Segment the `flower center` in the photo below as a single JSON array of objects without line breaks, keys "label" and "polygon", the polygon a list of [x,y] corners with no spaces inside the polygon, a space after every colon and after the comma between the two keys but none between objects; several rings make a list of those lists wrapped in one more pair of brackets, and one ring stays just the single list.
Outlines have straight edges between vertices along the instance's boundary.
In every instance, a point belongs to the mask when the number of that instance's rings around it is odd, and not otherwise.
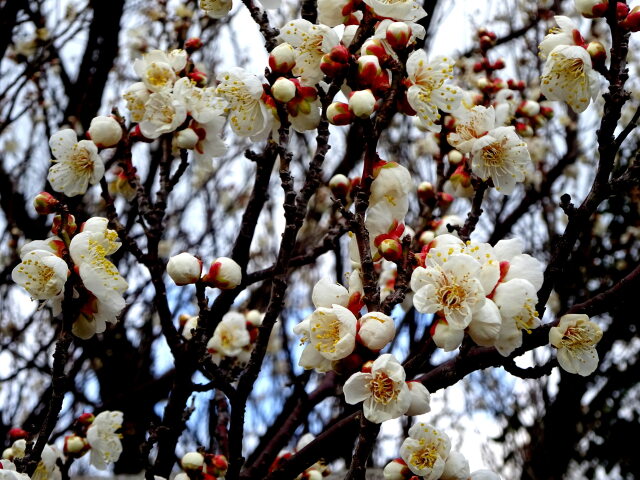
[{"label": "flower center", "polygon": [[447,284],[440,287],[437,291],[437,295],[440,299],[440,303],[444,306],[450,308],[458,308],[465,299],[466,295],[465,290],[460,286],[456,284]]},{"label": "flower center", "polygon": [[337,319],[331,320],[333,321],[323,323],[319,322],[314,325],[314,329],[320,332],[315,336],[319,341],[316,345],[316,349],[321,352],[328,353],[334,353],[336,350],[336,345],[340,339],[340,323]]},{"label": "flower center", "polygon": [[79,148],[76,146],[72,155],[71,160],[71,164],[76,174],[83,175],[81,174],[89,173],[93,169],[94,165],[90,152],[85,148]]},{"label": "flower center", "polygon": [[[410,462],[411,464],[419,469],[432,469],[438,457],[437,447],[433,444],[429,444],[422,447],[422,448],[416,451],[411,455]],[[421,443],[425,441],[422,439]]]},{"label": "flower center", "polygon": [[504,140],[502,141],[494,142],[482,148],[482,158],[485,164],[489,167],[501,167],[504,163],[505,155]]},{"label": "flower center", "polygon": [[375,375],[369,383],[369,388],[375,401],[384,405],[388,404],[396,397],[398,393],[395,388],[394,381],[384,373],[380,372]]},{"label": "flower center", "polygon": [[160,64],[153,62],[147,70],[146,75],[147,80],[152,86],[159,87],[164,86],[172,80],[173,74],[173,70],[169,66]]}]

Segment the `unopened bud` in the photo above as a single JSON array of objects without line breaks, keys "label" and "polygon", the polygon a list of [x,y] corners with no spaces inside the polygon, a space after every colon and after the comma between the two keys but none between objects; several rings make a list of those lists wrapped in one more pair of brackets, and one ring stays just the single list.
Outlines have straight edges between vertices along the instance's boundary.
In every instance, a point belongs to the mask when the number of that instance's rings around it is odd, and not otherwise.
[{"label": "unopened bud", "polygon": [[388,463],[384,468],[383,475],[385,480],[406,480],[411,477],[411,472],[407,465],[401,458],[397,458]]},{"label": "unopened bud", "polygon": [[387,53],[380,39],[375,38],[371,38],[364,42],[361,48],[361,55],[372,55],[376,56],[379,60],[383,60],[387,57]]},{"label": "unopened bud", "polygon": [[608,4],[608,0],[575,0],[575,7],[577,11],[587,18],[591,18],[603,16],[606,11]]},{"label": "unopened bud", "polygon": [[528,117],[532,117],[536,115],[540,112],[540,103],[530,100],[525,100],[519,105],[518,109],[518,113]]},{"label": "unopened bud", "polygon": [[345,103],[339,102],[332,102],[327,109],[327,119],[331,124],[339,126],[343,125],[347,125],[352,122],[354,117],[353,113],[349,109],[349,105]]},{"label": "unopened bud", "polygon": [[11,428],[8,433],[9,433],[9,439],[13,442],[20,439],[25,439],[29,436],[28,432],[21,428]]},{"label": "unopened bud", "polygon": [[200,140],[198,135],[193,129],[189,128],[184,129],[179,131],[174,135],[174,144],[177,148],[190,150],[195,148],[199,140]]},{"label": "unopened bud", "polygon": [[382,73],[378,57],[374,55],[363,55],[358,60],[358,78],[362,85],[371,86],[375,83],[376,78]]},{"label": "unopened bud", "polygon": [[95,416],[91,413],[83,413],[77,418],[77,422],[82,425],[88,425],[92,424],[95,419]]},{"label": "unopened bud", "polygon": [[204,87],[208,84],[208,79],[207,74],[199,70],[193,70],[192,72],[188,74],[188,78],[194,82],[198,87]]},{"label": "unopened bud", "polygon": [[289,43],[282,43],[274,48],[269,55],[269,66],[272,71],[278,73],[288,73],[295,65],[295,50]]},{"label": "unopened bud", "polygon": [[[620,24],[624,28],[632,32],[636,32],[640,30],[640,6],[635,6],[631,11],[626,17]],[[606,60],[606,51],[604,54]],[[603,52],[605,47],[602,47]],[[593,59],[593,55],[589,52],[592,57]],[[591,42],[594,43],[599,43],[597,42]]]},{"label": "unopened bud", "polygon": [[409,416],[415,416],[427,413],[431,410],[430,405],[430,394],[425,386],[421,383],[417,381],[409,381],[407,384],[410,393],[411,401],[409,408],[405,414]]},{"label": "unopened bud", "polygon": [[515,126],[516,132],[522,137],[529,137],[533,136],[534,132],[532,128],[528,123],[518,122],[517,122]]},{"label": "unopened bud", "polygon": [[412,32],[411,27],[407,23],[403,22],[393,22],[387,27],[386,34],[386,39],[390,46],[395,50],[400,50],[406,47],[410,39]]},{"label": "unopened bud", "polygon": [[99,116],[92,119],[88,132],[89,136],[96,146],[100,148],[108,148],[116,146],[122,138],[123,133],[122,128],[116,119],[110,116]]},{"label": "unopened bud", "polygon": [[[66,222],[64,228],[64,230],[67,234],[72,235],[76,232],[77,226],[74,215],[67,215]],[[51,230],[54,235],[60,235],[63,230],[62,228],[63,224],[61,215],[55,215],[53,218]]]},{"label": "unopened bud", "polygon": [[449,207],[454,200],[454,197],[450,194],[442,192],[439,192],[436,194],[438,206],[440,206],[440,208],[445,209]]},{"label": "unopened bud", "polygon": [[449,164],[453,165],[457,165],[461,163],[464,159],[464,155],[460,152],[459,151],[454,149],[455,150],[451,150],[448,154],[448,158]]},{"label": "unopened bud", "polygon": [[293,99],[296,95],[296,91],[297,91],[295,83],[288,79],[283,77],[281,77],[276,80],[271,88],[271,92],[274,98],[279,101],[284,103],[288,102]]},{"label": "unopened bud", "polygon": [[394,321],[391,317],[380,312],[369,312],[361,317],[359,321],[358,339],[361,344],[373,351],[379,351],[392,341],[396,333]]},{"label": "unopened bud", "polygon": [[348,195],[351,189],[351,183],[348,177],[342,174],[337,174],[332,177],[329,182],[329,187],[336,198],[343,199]]},{"label": "unopened bud", "polygon": [[360,118],[367,118],[374,112],[376,100],[370,89],[356,91],[351,94],[349,101],[349,109],[354,115]]},{"label": "unopened bud", "polygon": [[215,477],[225,477],[228,467],[228,462],[225,456],[220,454],[213,455],[209,454],[205,456],[206,473]]},{"label": "unopened bud", "polygon": [[86,438],[75,435],[70,435],[65,437],[63,451],[65,455],[77,458],[81,457],[85,453],[91,448]]},{"label": "unopened bud", "polygon": [[374,362],[371,360],[369,360],[362,365],[361,370],[364,373],[371,373],[373,365]]},{"label": "unopened bud", "polygon": [[35,196],[33,203],[35,209],[38,214],[43,215],[53,213],[56,209],[60,202],[54,197],[49,193],[44,191]]},{"label": "unopened bud", "polygon": [[430,182],[421,182],[418,187],[417,191],[419,199],[424,202],[428,201],[434,198],[436,194],[434,187]]},{"label": "unopened bud", "polygon": [[167,264],[166,270],[169,275],[176,284],[180,286],[195,283],[200,279],[202,268],[202,261],[187,252],[183,252],[175,256],[171,257]]},{"label": "unopened bud", "polygon": [[196,37],[192,37],[187,40],[186,41],[184,45],[184,49],[190,54],[202,48],[203,44],[203,43],[200,38]]},{"label": "unopened bud", "polygon": [[382,257],[389,261],[395,262],[399,261],[402,257],[402,253],[403,251],[402,246],[398,240],[392,239],[385,239],[379,244],[378,249]]},{"label": "unopened bud", "polygon": [[181,461],[181,465],[184,470],[201,470],[204,464],[204,456],[198,452],[188,452],[182,457]]},{"label": "unopened bud", "polygon": [[427,230],[423,231],[419,238],[419,241],[421,245],[428,245],[435,238],[435,234],[436,233],[431,230]]},{"label": "unopened bud", "polygon": [[203,279],[205,282],[210,284],[214,287],[222,289],[234,289],[242,282],[242,272],[240,267],[233,259],[226,257],[221,257],[213,262],[208,273]]}]

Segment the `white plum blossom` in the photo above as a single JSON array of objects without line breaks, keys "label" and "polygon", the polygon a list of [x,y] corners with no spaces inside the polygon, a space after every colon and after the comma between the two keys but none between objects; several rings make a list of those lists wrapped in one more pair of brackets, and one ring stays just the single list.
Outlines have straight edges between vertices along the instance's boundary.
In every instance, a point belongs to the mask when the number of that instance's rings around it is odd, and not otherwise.
[{"label": "white plum blossom", "polygon": [[481,269],[481,265],[474,259],[468,255],[460,254],[451,254],[440,264],[435,256],[426,260],[427,268],[419,267],[414,270],[411,280],[411,287],[415,294],[413,298],[414,305],[420,313],[432,313],[441,312],[450,327],[458,329],[464,329],[471,323],[473,314],[484,306],[485,298],[485,293],[480,282],[477,277]]},{"label": "white plum blossom", "polygon": [[523,279],[516,278],[497,285],[493,299],[499,309],[502,320],[502,324],[498,338],[495,344],[496,349],[504,356],[510,355],[514,350],[522,345],[522,330],[529,332],[541,324],[536,310],[537,296],[536,290],[531,283]]},{"label": "white plum blossom", "polygon": [[541,42],[539,46],[539,56],[543,59],[547,59],[551,51],[558,46],[569,45],[583,45],[584,41],[575,23],[569,17],[563,16],[555,16],[554,18],[558,26],[550,29],[550,31]]},{"label": "white plum blossom", "polygon": [[409,431],[409,437],[404,440],[400,448],[400,454],[402,458],[413,473],[424,478],[424,480],[438,480],[444,471],[446,459],[448,458],[451,446],[450,438],[444,433],[438,430],[434,427],[422,422],[418,422],[411,427]]},{"label": "white plum blossom", "polygon": [[585,48],[578,46],[559,45],[550,52],[543,69],[540,87],[543,94],[550,100],[557,100],[566,102],[576,113],[581,113],[589,106],[591,99],[595,100],[599,92],[599,76],[593,69],[590,55]]},{"label": "white plum blossom", "polygon": [[151,94],[145,105],[145,109],[144,116],[139,124],[140,130],[143,135],[150,139],[155,139],[159,137],[163,134],[173,132],[185,121],[187,114],[187,110],[183,101],[167,91],[162,91]]},{"label": "white plum blossom", "polygon": [[317,0],[318,23],[331,27],[343,24],[349,17],[348,12],[345,16],[345,7],[352,5],[352,0]]},{"label": "white plum blossom", "polygon": [[446,460],[444,470],[439,480],[468,480],[470,475],[469,462],[461,452],[451,452],[450,453]]},{"label": "white plum blossom", "polygon": [[262,84],[258,78],[239,67],[234,67],[228,71],[220,73],[217,77],[219,84],[216,90],[217,95],[227,101],[228,105],[226,109],[231,127],[236,134],[241,136],[258,137],[271,130],[272,119],[271,114],[261,99],[264,93]]},{"label": "white plum blossom", "polygon": [[447,352],[453,351],[459,348],[464,338],[464,328],[457,328],[450,326],[445,319],[438,319],[434,324],[431,331],[431,336],[436,346]]},{"label": "white plum blossom", "polygon": [[65,261],[49,251],[48,250],[28,250],[26,254],[22,254],[20,263],[12,270],[12,278],[14,282],[22,286],[30,294],[32,299],[37,300],[47,300],[55,297],[62,293],[69,273],[68,267]]},{"label": "white plum blossom", "polygon": [[64,129],[53,134],[49,140],[49,144],[54,157],[47,178],[54,190],[71,197],[85,193],[89,184],[94,185],[103,177],[105,170],[103,161],[99,154],[96,146],[92,141],[86,140],[77,141],[76,133],[70,129]]},{"label": "white plum blossom", "polygon": [[194,151],[195,167],[197,171],[208,175],[214,171],[213,163],[213,159],[223,156],[227,151],[227,147],[221,136],[224,129],[225,121],[224,117],[216,116],[208,122],[201,124],[196,122],[192,122],[192,130],[197,133],[198,139],[193,150]]},{"label": "white plum blossom", "polygon": [[57,464],[58,459],[59,460],[64,463],[64,459],[60,451],[55,446],[49,445],[45,445],[42,452],[40,461],[31,477],[31,480],[62,480],[62,474]]},{"label": "white plum blossom", "polygon": [[542,287],[544,276],[543,272],[544,268],[542,263],[530,255],[522,253],[523,249],[523,243],[521,239],[516,238],[505,240],[500,240],[495,246],[493,250],[497,259],[500,263],[503,276],[501,280],[506,282],[513,279],[518,278],[526,280],[533,286],[536,292]]},{"label": "white plum blossom", "polygon": [[607,5],[609,0],[575,0],[575,7],[577,11],[581,13],[584,17],[589,18],[593,18],[594,16],[593,8],[597,5]]},{"label": "white plum blossom", "polygon": [[453,78],[452,74],[454,63],[453,59],[441,56],[436,57],[429,63],[424,50],[416,50],[409,56],[406,66],[409,79],[412,83],[407,92],[407,99],[410,105],[416,112],[423,126],[430,131],[437,132],[441,131],[441,125],[436,124],[440,119],[439,109],[447,112],[451,112],[457,109],[462,99],[462,90],[445,82]]},{"label": "white plum blossom", "polygon": [[212,359],[215,363],[219,363],[222,356],[229,357],[237,357],[242,353],[243,349],[250,344],[250,336],[246,326],[246,319],[240,312],[227,312],[222,319],[216,328],[212,337],[207,344],[207,349],[212,355]]},{"label": "white plum blossom", "polygon": [[169,89],[172,87],[177,78],[176,72],[183,70],[186,65],[186,56],[181,54],[175,53],[168,54],[160,50],[152,50],[134,61],[133,67],[136,73],[141,79],[147,89],[153,92],[158,92]]},{"label": "white plum blossom", "polygon": [[101,470],[105,470],[110,463],[116,462],[119,458],[122,451],[121,435],[115,432],[122,427],[123,417],[123,413],[119,411],[103,411],[97,415],[87,430],[86,438],[91,447],[90,452],[90,461],[93,466]]},{"label": "white plum blossom", "polygon": [[127,103],[127,108],[130,112],[132,121],[139,122],[144,118],[145,110],[145,105],[149,98],[150,94],[146,86],[143,82],[136,82],[127,88],[123,94],[123,97]]},{"label": "white plum blossom", "polygon": [[189,115],[195,120],[200,123],[207,123],[211,121],[216,117],[220,117],[224,114],[227,103],[224,99],[217,95],[216,88],[212,87],[200,88],[192,80],[187,77],[182,77],[176,81],[173,90],[174,96],[182,102],[185,106]]},{"label": "white plum blossom", "polygon": [[532,169],[532,165],[527,146],[515,132],[514,127],[498,127],[477,140],[473,143],[471,168],[473,172],[485,181],[491,178],[497,191],[506,195],[511,194],[515,187],[516,183],[524,181],[527,173]]},{"label": "white plum blossom", "polygon": [[447,138],[448,142],[459,151],[463,153],[470,153],[475,142],[495,128],[495,111],[493,107],[475,106],[470,110],[466,110],[464,115],[457,119],[454,133],[450,133]]},{"label": "white plum blossom", "polygon": [[285,24],[280,31],[280,39],[294,47],[295,51],[295,65],[292,71],[294,75],[300,77],[300,80],[303,85],[312,86],[318,83],[324,78],[324,74],[320,69],[320,65],[322,56],[330,52],[332,48],[339,43],[339,38],[336,32],[324,24],[315,25],[308,21],[303,19],[296,19]]},{"label": "white plum blossom", "polygon": [[360,327],[358,331],[358,338],[361,344],[374,351],[378,351],[385,347],[395,336],[395,324],[392,318],[380,312],[369,312],[361,317],[359,320]]},{"label": "white plum blossom", "polygon": [[549,332],[549,339],[551,344],[558,349],[557,354],[558,364],[567,372],[587,377],[597,369],[599,358],[595,346],[600,340],[603,334],[602,329],[585,314],[568,314],[561,317],[558,327],[552,327]]},{"label": "white plum blossom", "polygon": [[346,402],[353,405],[363,401],[363,410],[365,418],[374,423],[379,423],[402,416],[409,408],[411,404],[411,394],[405,381],[406,375],[404,369],[394,356],[390,354],[383,354],[373,362],[370,373],[360,372],[354,373],[345,383],[343,389]]},{"label": "white plum blossom", "polygon": [[364,3],[369,6],[378,17],[400,20],[416,21],[428,15],[422,7],[422,3],[415,0],[364,0]]}]

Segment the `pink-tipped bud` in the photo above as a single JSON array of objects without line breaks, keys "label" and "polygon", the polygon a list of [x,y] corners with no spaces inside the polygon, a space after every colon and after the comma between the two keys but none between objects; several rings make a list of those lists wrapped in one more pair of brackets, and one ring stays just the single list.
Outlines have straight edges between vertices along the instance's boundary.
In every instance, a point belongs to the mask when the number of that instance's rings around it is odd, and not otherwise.
[{"label": "pink-tipped bud", "polygon": [[[597,41],[594,41],[589,43],[587,47],[587,51],[591,58],[593,66],[597,68],[604,66],[607,58],[607,53],[605,48],[603,44]],[[636,15],[640,15],[640,11],[639,13]]]},{"label": "pink-tipped bud", "polygon": [[385,480],[408,480],[412,475],[412,473],[402,458],[397,458],[388,463],[384,468],[383,475]]},{"label": "pink-tipped bud", "polygon": [[464,337],[464,329],[459,329],[451,328],[444,319],[437,319],[431,327],[431,335],[436,345],[448,352],[457,349],[461,344]]},{"label": "pink-tipped bud", "polygon": [[168,274],[177,285],[181,286],[196,283],[200,278],[202,270],[202,261],[196,257],[186,252],[183,252],[175,256],[171,257],[167,264],[166,270]]},{"label": "pink-tipped bud", "polygon": [[330,180],[328,185],[331,190],[333,195],[337,198],[342,199],[346,198],[349,193],[351,189],[351,181],[344,174],[338,174],[333,176]]},{"label": "pink-tipped bud", "polygon": [[35,209],[38,214],[43,215],[49,214],[54,212],[60,203],[55,197],[49,193],[44,191],[35,196],[33,203]]},{"label": "pink-tipped bud", "polygon": [[206,454],[205,457],[206,473],[215,477],[225,477],[228,467],[228,462],[225,456],[220,454]]},{"label": "pink-tipped bud", "polygon": [[526,100],[520,103],[518,108],[517,113],[523,116],[532,117],[540,113],[540,104],[532,100]]},{"label": "pink-tipped bud", "polygon": [[587,18],[601,17],[606,13],[606,9],[608,5],[608,0],[575,0],[575,7],[577,11]]},{"label": "pink-tipped bud", "polygon": [[[624,28],[632,32],[636,32],[640,30],[640,6],[635,6],[631,11],[626,17],[620,24]],[[606,60],[606,52],[604,52],[604,57]],[[598,42],[591,42],[594,43],[600,43]],[[604,47],[601,48],[604,50]],[[592,57],[593,60],[593,54]]]},{"label": "pink-tipped bud", "polygon": [[95,416],[91,413],[83,413],[78,417],[76,421],[80,424],[83,425],[91,425],[95,419]]},{"label": "pink-tipped bud", "polygon": [[399,261],[402,257],[403,250],[402,246],[398,240],[388,238],[382,241],[378,247],[379,252],[382,257],[389,261],[395,262]]},{"label": "pink-tipped bud", "polygon": [[[77,226],[74,215],[68,215],[64,230],[67,234],[72,235],[76,232]],[[55,215],[53,218],[51,230],[54,235],[60,235],[62,231],[62,219],[61,215]]]},{"label": "pink-tipped bud", "polygon": [[188,74],[188,78],[193,81],[196,85],[196,86],[201,87],[201,88],[206,86],[208,82],[208,78],[206,74],[204,72],[197,70],[193,70],[192,72]]},{"label": "pink-tipped bud", "polygon": [[553,108],[545,106],[541,106],[540,113],[542,115],[547,119],[552,119],[554,116],[554,112]]},{"label": "pink-tipped bud", "polygon": [[373,364],[374,363],[372,360],[368,360],[362,365],[361,370],[364,373],[371,373]]},{"label": "pink-tipped bud", "polygon": [[175,133],[173,142],[174,146],[180,149],[187,149],[191,150],[194,149],[200,140],[199,134],[191,128],[186,128]]},{"label": "pink-tipped bud", "polygon": [[617,2],[616,9],[617,18],[618,20],[622,20],[626,18],[629,13],[629,7],[626,3],[622,2]]},{"label": "pink-tipped bud", "polygon": [[75,458],[78,458],[85,454],[90,448],[90,446],[86,438],[76,435],[69,435],[64,438],[64,444],[63,451],[65,455]]},{"label": "pink-tipped bud", "polygon": [[137,124],[131,131],[129,134],[129,140],[133,142],[134,141],[139,141],[147,143],[151,143],[155,140],[154,139],[150,139],[144,136],[141,131],[139,124]]},{"label": "pink-tipped bud", "polygon": [[487,50],[492,47],[495,43],[494,39],[487,35],[484,35],[480,37],[479,41],[481,49],[486,51]]},{"label": "pink-tipped bud", "polygon": [[377,77],[382,73],[378,57],[374,55],[363,55],[358,60],[358,79],[362,85],[373,86],[376,82]]},{"label": "pink-tipped bud", "polygon": [[123,131],[121,126],[116,119],[111,116],[99,116],[92,119],[88,132],[88,135],[94,143],[94,144],[100,148],[108,148],[116,146],[121,140],[123,135]]},{"label": "pink-tipped bud", "polygon": [[377,57],[380,61],[384,61],[388,55],[380,39],[375,38],[371,38],[364,42],[361,48],[361,55],[373,55]]},{"label": "pink-tipped bud", "polygon": [[349,62],[350,54],[348,49],[344,45],[340,44],[333,47],[330,52],[329,56],[333,61],[338,62],[343,64],[347,64]]},{"label": "pink-tipped bud", "polygon": [[429,244],[435,237],[435,233],[431,230],[426,230],[421,233],[421,234],[419,238],[419,243],[424,246]]},{"label": "pink-tipped bud", "polygon": [[390,46],[395,50],[399,50],[404,49],[407,45],[410,39],[412,32],[411,27],[407,23],[403,22],[393,22],[387,27],[386,34],[386,39]]},{"label": "pink-tipped bud", "polygon": [[242,273],[241,268],[233,259],[226,257],[220,257],[213,262],[208,273],[203,277],[203,281],[214,287],[222,289],[234,289],[242,282]]},{"label": "pink-tipped bud", "polygon": [[360,118],[367,118],[374,112],[376,101],[375,97],[370,89],[356,91],[351,94],[349,100],[349,109],[354,115]]},{"label": "pink-tipped bud", "polygon": [[461,163],[456,169],[450,177],[450,181],[455,185],[458,185],[464,188],[468,188],[471,186],[471,182],[470,173],[465,169],[465,165]]},{"label": "pink-tipped bud", "polygon": [[522,137],[530,137],[534,135],[534,132],[530,124],[521,122],[517,122],[515,125],[516,132]]},{"label": "pink-tipped bud", "polygon": [[181,460],[181,464],[182,468],[186,471],[193,470],[202,470],[205,460],[204,456],[198,452],[188,452],[183,456]]},{"label": "pink-tipped bud", "polygon": [[499,70],[505,68],[505,63],[504,59],[500,58],[499,58],[492,64],[491,68],[494,70]]},{"label": "pink-tipped bud", "polygon": [[29,433],[23,429],[15,427],[16,428],[11,428],[8,433],[9,433],[9,439],[13,442],[20,439],[26,439],[29,435]]},{"label": "pink-tipped bud", "polygon": [[296,95],[296,84],[290,80],[283,77],[279,77],[274,83],[271,88],[271,92],[274,98],[279,101],[284,103],[288,102],[293,99]]},{"label": "pink-tipped bud", "polygon": [[268,60],[270,69],[274,72],[283,74],[284,73],[288,73],[295,65],[295,50],[289,43],[282,43],[274,48],[271,52]]},{"label": "pink-tipped bud", "polygon": [[349,105],[345,103],[339,102],[332,102],[327,109],[327,119],[331,124],[339,126],[343,125],[347,125],[352,122],[354,117],[353,113],[349,109]]},{"label": "pink-tipped bud", "polygon": [[446,193],[442,192],[438,192],[436,195],[437,201],[438,206],[443,209],[447,208],[452,204],[455,199],[451,194]]},{"label": "pink-tipped bud", "polygon": [[421,182],[419,185],[417,190],[418,196],[421,201],[426,202],[436,197],[434,186],[429,182]]},{"label": "pink-tipped bud", "polygon": [[198,50],[203,47],[203,43],[201,39],[197,37],[193,37],[188,39],[187,39],[184,45],[184,48],[186,52],[190,54]]}]

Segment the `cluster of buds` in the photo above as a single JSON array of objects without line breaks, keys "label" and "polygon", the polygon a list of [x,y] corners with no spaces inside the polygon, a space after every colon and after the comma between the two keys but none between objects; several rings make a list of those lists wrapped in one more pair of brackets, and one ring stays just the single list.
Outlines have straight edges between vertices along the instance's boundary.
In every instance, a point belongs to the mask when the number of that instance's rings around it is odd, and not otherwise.
[{"label": "cluster of buds", "polygon": [[[294,452],[285,451],[281,452],[276,458],[268,471],[272,472],[278,469],[290,458],[296,453],[303,449],[307,445],[315,439],[314,435],[307,433],[300,438],[293,451]],[[320,460],[309,467],[296,478],[296,480],[321,480],[325,477],[330,475],[331,472],[323,460]]]},{"label": "cluster of buds", "polygon": [[220,257],[213,262],[208,272],[202,277],[202,260],[187,252],[183,252],[175,256],[171,257],[167,264],[167,272],[172,279],[177,285],[182,286],[195,283],[201,281],[207,286],[223,289],[232,289],[237,287],[242,281],[242,272],[240,266],[233,260],[227,257]]},{"label": "cluster of buds", "polygon": [[214,480],[225,477],[228,466],[228,462],[225,456],[220,454],[202,453],[198,451],[193,451],[185,454],[182,458],[180,463],[184,471],[174,477],[178,480]]},{"label": "cluster of buds", "polygon": [[77,418],[72,426],[72,434],[65,436],[63,451],[66,456],[74,458],[79,458],[92,448],[91,447],[87,439],[87,431],[89,427],[95,420],[95,416],[91,413],[84,413]]}]

